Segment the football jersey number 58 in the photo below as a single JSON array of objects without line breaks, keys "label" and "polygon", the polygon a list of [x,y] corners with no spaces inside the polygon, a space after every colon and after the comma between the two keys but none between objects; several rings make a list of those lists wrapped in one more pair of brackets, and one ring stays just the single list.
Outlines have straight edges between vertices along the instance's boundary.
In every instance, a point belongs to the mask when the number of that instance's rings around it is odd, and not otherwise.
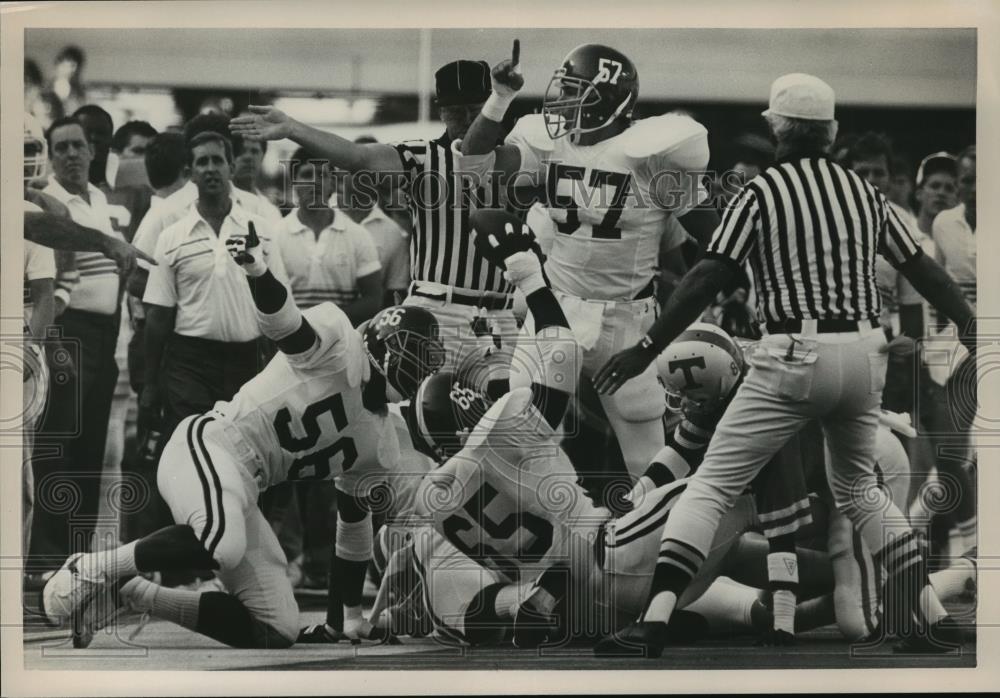
[{"label": "football jersey number 58", "polygon": [[[342,393],[338,393],[322,399],[308,406],[301,416],[301,422],[305,435],[297,438],[291,431],[292,414],[286,406],[275,415],[274,425],[281,448],[292,453],[308,450],[315,447],[322,434],[319,418],[322,414],[330,413],[338,432],[344,430],[348,424]],[[338,454],[344,454],[340,471],[345,472],[349,470],[359,456],[353,439],[349,437],[341,437],[325,447],[299,457],[289,467],[287,480],[321,480],[331,476],[331,461]]]}]

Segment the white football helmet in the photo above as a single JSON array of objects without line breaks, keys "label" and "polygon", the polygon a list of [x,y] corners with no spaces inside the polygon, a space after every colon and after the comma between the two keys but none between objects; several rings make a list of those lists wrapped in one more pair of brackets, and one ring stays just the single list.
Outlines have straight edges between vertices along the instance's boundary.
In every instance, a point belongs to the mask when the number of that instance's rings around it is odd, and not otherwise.
[{"label": "white football helmet", "polygon": [[32,114],[24,113],[24,183],[34,179],[41,177],[45,174],[47,165],[47,144],[41,123]]},{"label": "white football helmet", "polygon": [[742,351],[728,334],[717,326],[706,323],[694,323],[674,340],[656,359],[658,374],[668,395],[668,407],[673,411],[692,409],[704,413],[715,412],[729,396],[743,371],[744,363]]}]

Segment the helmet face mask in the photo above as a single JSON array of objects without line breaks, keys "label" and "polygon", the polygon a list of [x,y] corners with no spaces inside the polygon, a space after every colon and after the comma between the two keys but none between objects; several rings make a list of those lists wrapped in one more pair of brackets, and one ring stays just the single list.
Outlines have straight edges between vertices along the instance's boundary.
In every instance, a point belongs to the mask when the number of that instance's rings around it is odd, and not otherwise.
[{"label": "helmet face mask", "polygon": [[31,114],[24,114],[24,167],[23,178],[25,184],[44,175],[47,167],[47,144],[44,136],[44,132],[37,120]]},{"label": "helmet face mask", "polygon": [[592,44],[586,44],[578,47],[568,54],[560,68],[556,70],[547,88],[543,102],[542,115],[550,138],[557,139],[568,135],[575,144],[580,135],[600,131],[622,117],[629,118],[638,96],[638,80],[635,68],[629,59],[619,52],[609,47]]},{"label": "helmet face mask", "polygon": [[445,363],[445,350],[439,336],[439,329],[436,319],[426,310],[414,307],[395,306],[382,311],[370,321],[363,332],[363,346],[371,364],[404,399],[412,399],[422,381],[440,369]]},{"label": "helmet face mask", "polygon": [[466,384],[455,374],[448,372],[439,372],[425,379],[418,388],[405,417],[415,449],[442,464],[463,449],[469,435],[492,404],[489,397]]}]

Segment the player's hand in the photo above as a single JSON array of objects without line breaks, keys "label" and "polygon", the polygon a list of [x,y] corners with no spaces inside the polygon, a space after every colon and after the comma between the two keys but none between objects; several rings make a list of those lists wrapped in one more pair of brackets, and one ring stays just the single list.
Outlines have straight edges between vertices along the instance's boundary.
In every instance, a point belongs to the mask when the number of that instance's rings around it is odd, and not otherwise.
[{"label": "player's hand", "polygon": [[258,236],[253,221],[248,221],[248,234],[244,237],[232,237],[226,240],[225,245],[232,258],[244,271],[248,277],[257,278],[264,274],[267,270],[261,242]]},{"label": "player's hand", "polygon": [[511,58],[502,60],[492,69],[491,74],[492,90],[499,95],[508,97],[513,95],[525,86],[519,63],[520,53],[519,39],[514,39]]},{"label": "player's hand", "polygon": [[155,259],[127,242],[110,236],[105,236],[103,254],[114,261],[119,268],[119,272],[127,276],[136,268],[138,260],[142,260],[151,265],[157,265]]},{"label": "player's hand", "polygon": [[232,133],[251,140],[278,140],[290,137],[294,121],[283,112],[273,107],[256,105],[249,105],[249,113],[234,118],[230,121],[229,128]]},{"label": "player's hand", "polygon": [[616,354],[598,371],[594,378],[594,386],[599,394],[613,394],[627,381],[643,373],[656,357],[650,349],[644,348],[641,344],[637,344]]}]

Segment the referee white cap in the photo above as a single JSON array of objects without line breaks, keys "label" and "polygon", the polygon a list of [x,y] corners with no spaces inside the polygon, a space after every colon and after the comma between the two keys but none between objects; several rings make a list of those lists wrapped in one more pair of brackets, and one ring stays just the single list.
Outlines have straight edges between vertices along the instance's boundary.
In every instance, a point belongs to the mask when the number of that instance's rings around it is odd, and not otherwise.
[{"label": "referee white cap", "polygon": [[835,97],[833,89],[824,81],[814,76],[801,73],[791,73],[778,78],[771,84],[769,107],[762,115],[766,116],[771,114],[793,118],[811,120],[834,120]]}]

